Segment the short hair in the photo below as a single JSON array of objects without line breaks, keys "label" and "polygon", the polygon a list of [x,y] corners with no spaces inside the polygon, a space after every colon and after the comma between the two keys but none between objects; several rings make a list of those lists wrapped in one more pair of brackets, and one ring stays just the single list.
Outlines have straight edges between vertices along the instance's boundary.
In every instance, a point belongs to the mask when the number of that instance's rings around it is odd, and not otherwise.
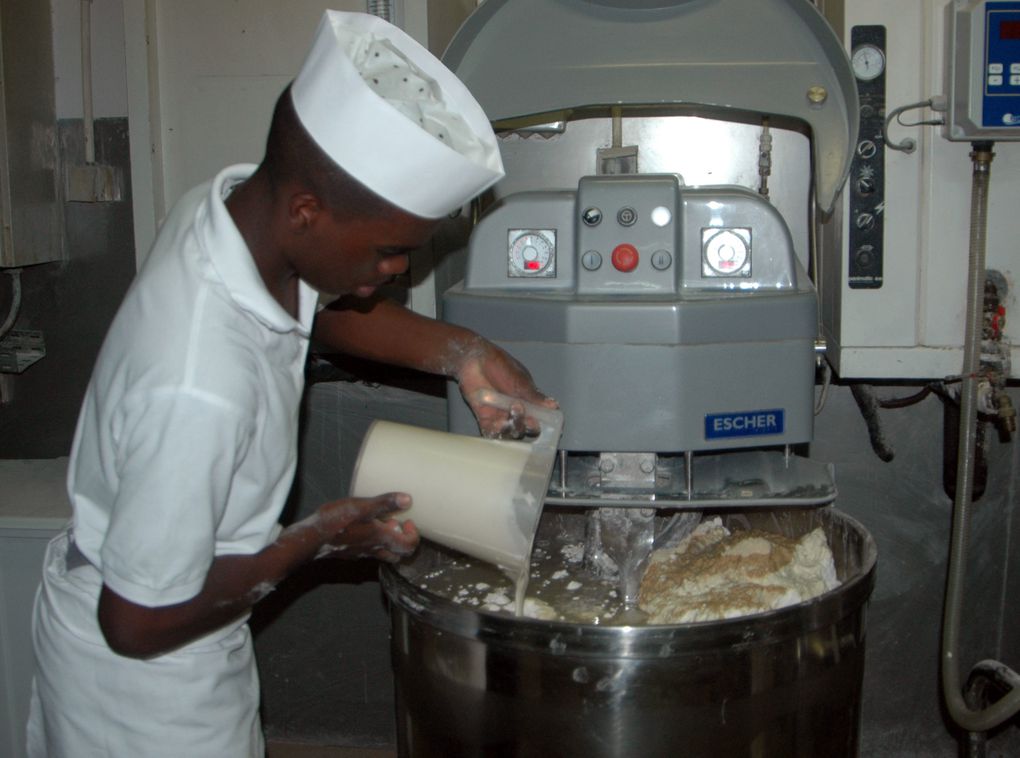
[{"label": "short hair", "polygon": [[404,211],[375,193],[346,171],[323,150],[302,125],[293,104],[289,85],[277,100],[268,134],[265,153],[261,167],[266,173],[273,191],[286,182],[292,182],[303,186],[316,195],[333,215],[340,218],[354,216],[383,216]]}]

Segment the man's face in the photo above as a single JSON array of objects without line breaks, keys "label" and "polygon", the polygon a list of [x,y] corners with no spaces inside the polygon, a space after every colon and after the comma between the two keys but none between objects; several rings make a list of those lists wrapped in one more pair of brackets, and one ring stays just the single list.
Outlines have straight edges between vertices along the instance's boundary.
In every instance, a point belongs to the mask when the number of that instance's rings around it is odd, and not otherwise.
[{"label": "man's face", "polygon": [[338,219],[330,213],[322,213],[311,231],[307,246],[295,263],[300,277],[319,290],[339,295],[350,294],[367,298],[380,286],[408,270],[410,252],[424,245],[430,238],[439,222],[420,218],[396,210],[383,216]]}]

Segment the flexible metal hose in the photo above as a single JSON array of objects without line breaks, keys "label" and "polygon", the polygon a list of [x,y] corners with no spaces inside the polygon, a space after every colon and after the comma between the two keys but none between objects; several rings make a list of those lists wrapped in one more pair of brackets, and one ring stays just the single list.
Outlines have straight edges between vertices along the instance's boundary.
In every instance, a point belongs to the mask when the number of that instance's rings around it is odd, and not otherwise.
[{"label": "flexible metal hose", "polygon": [[1015,689],[993,704],[981,710],[970,710],[964,699],[957,654],[966,569],[977,418],[976,403],[981,340],[981,325],[984,287],[988,189],[993,152],[991,143],[974,143],[971,155],[973,165],[967,295],[964,348],[963,379],[960,398],[960,436],[947,588],[942,631],[942,678],[943,694],[949,713],[956,723],[970,732],[988,731],[1008,719],[1020,709],[1020,690]]}]

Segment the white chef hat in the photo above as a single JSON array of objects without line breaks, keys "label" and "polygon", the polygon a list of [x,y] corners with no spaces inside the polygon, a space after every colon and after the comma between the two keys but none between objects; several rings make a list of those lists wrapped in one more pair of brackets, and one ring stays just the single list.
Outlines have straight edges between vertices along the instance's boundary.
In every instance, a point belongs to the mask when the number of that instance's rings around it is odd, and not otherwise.
[{"label": "white chef hat", "polygon": [[441,218],[493,185],[504,173],[496,140],[484,111],[461,81],[426,49],[398,28],[371,14],[327,10],[319,25],[313,45],[290,90],[298,118],[317,144],[339,165],[377,195],[412,214],[426,218]]}]

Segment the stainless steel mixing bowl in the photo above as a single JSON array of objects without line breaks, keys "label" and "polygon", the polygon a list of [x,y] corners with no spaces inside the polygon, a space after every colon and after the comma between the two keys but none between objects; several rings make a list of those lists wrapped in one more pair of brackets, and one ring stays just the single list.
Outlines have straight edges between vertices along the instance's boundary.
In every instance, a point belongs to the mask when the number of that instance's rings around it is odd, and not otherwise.
[{"label": "stainless steel mixing bowl", "polygon": [[425,543],[411,562],[382,568],[381,578],[390,607],[400,756],[519,756],[528,758],[685,756],[775,758],[856,756],[865,648],[866,606],[874,584],[876,549],[873,539],[857,521],[830,508],[727,514],[723,519],[731,528],[752,527],[798,536],[822,525],[833,553],[841,586],[811,601],[770,612],[728,620],[669,626],[579,625],[528,619],[471,610],[421,588],[419,579],[447,558]]}]

